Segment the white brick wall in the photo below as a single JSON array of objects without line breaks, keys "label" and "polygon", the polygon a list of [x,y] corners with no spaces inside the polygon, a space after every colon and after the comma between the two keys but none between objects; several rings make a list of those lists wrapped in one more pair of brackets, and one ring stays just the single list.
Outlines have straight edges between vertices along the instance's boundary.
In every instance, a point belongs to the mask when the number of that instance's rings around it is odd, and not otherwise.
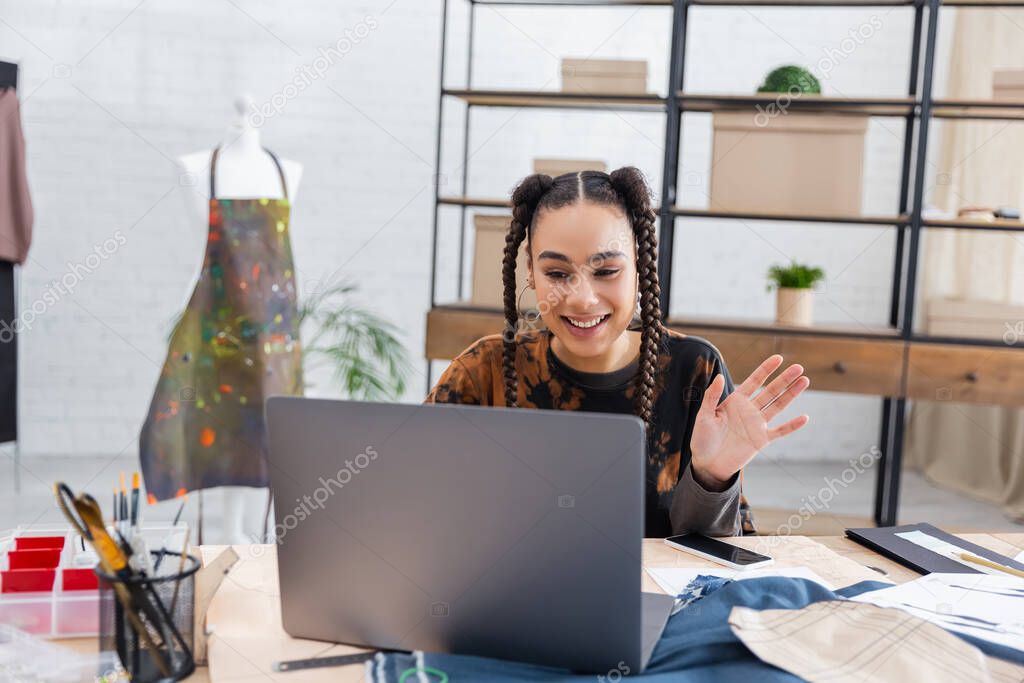
[{"label": "white brick wall", "polygon": [[[37,218],[31,260],[22,270],[23,306],[31,306],[54,281],[119,230],[127,241],[66,296],[45,310],[22,337],[22,446],[25,453],[132,454],[163,357],[169,328],[191,287],[206,237],[188,223],[174,158],[216,144],[230,119],[232,99],[242,91],[267,101],[317,56],[317,48],[332,45],[370,16],[377,27],[262,127],[266,145],[306,167],[293,218],[293,242],[301,285],[307,286],[336,271],[360,284],[362,300],[402,327],[418,373],[405,399],[418,401],[426,390],[421,359],[428,294],[440,2],[308,0],[302,3],[96,0],[87,7],[54,0],[4,5],[0,25],[1,56],[22,61],[20,90]],[[676,312],[770,316],[772,299],[764,293],[764,270],[777,256],[764,242],[842,273],[818,308],[821,320],[848,321],[845,311],[870,324],[884,321],[891,265],[891,232],[869,228],[755,226],[759,239],[740,225],[681,223],[674,297]],[[697,9],[691,15],[687,85],[697,91],[750,92],[769,68],[788,61],[815,65],[827,47],[839,47],[849,31],[877,15],[882,28],[838,65],[824,85],[837,94],[898,94],[905,88],[911,22],[909,10]],[[475,86],[558,88],[558,56],[624,56],[649,58],[652,90],[665,92],[669,13],[664,8],[546,9],[480,6]],[[660,184],[662,120],[654,115],[479,110],[474,115],[469,191],[477,195],[504,194],[529,169],[532,156],[560,154],[604,158],[613,166],[631,163],[648,170],[655,188]],[[847,459],[877,440],[878,399],[816,395],[804,402],[816,425],[775,452],[780,456]],[[895,209],[899,140],[873,123],[869,139],[865,209],[883,213]],[[705,117],[686,117],[683,158],[687,169],[707,171],[710,127]],[[448,103],[442,168],[454,193],[460,176],[461,106]],[[465,12],[461,2],[452,0],[450,86],[464,85]],[[454,251],[442,255],[442,297],[451,296]],[[681,186],[681,201],[700,205],[701,187]],[[457,210],[444,209],[446,238],[457,223]],[[318,393],[334,393],[326,378],[316,378]],[[707,278],[718,284],[710,290],[698,284]]]}]

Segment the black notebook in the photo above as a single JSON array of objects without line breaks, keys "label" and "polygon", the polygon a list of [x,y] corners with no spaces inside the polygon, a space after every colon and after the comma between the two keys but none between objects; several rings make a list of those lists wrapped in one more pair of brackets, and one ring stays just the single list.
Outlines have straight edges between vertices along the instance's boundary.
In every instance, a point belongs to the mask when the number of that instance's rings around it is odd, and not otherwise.
[{"label": "black notebook", "polygon": [[846,535],[853,540],[907,567],[923,574],[936,572],[943,573],[983,573],[896,535],[905,532],[918,531],[947,542],[973,554],[1004,565],[1024,571],[1024,564],[1005,556],[954,536],[926,523],[889,527],[846,529]]}]

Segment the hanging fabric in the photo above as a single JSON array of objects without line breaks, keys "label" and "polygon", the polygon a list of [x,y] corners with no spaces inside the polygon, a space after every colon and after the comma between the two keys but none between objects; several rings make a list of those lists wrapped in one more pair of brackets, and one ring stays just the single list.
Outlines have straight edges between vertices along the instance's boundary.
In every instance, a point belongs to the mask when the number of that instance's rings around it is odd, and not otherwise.
[{"label": "hanging fabric", "polygon": [[224,199],[216,197],[216,173],[219,148],[212,153],[208,235],[203,268],[186,309],[175,328],[164,365],[140,437],[141,466],[151,501],[168,499],[186,492],[225,485],[268,487],[267,442],[264,420],[264,399],[273,394],[301,395],[302,391],[301,349],[294,273],[289,234],[290,207],[284,175],[277,157],[268,151],[281,179],[283,199]]},{"label": "hanging fabric", "polygon": [[25,142],[21,124],[19,104],[14,86],[17,65],[2,63],[4,67],[0,84],[0,444],[17,440],[17,314],[15,300],[15,265],[26,261],[31,240],[33,217],[33,210],[28,185],[25,158]]}]

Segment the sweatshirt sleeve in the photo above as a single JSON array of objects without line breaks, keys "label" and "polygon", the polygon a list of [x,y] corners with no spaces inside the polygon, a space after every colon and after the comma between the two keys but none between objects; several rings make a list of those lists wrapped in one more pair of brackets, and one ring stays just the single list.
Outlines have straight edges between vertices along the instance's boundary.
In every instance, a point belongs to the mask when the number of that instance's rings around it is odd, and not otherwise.
[{"label": "sweatshirt sleeve", "polygon": [[723,491],[709,491],[694,479],[690,466],[687,465],[674,492],[670,512],[670,518],[673,534],[700,533],[709,536],[732,536],[740,534],[740,480],[739,473],[734,474],[728,487]]},{"label": "sweatshirt sleeve", "polygon": [[[693,532],[711,536],[727,536],[738,535],[742,532],[741,519],[741,473],[735,473],[724,491],[708,491],[693,476],[691,466],[688,462],[674,490],[669,513],[673,534],[680,534]],[[719,404],[734,391],[734,384],[720,352],[709,344],[710,355],[707,359],[710,368],[706,375],[705,390],[718,373],[724,374],[725,384]]]}]

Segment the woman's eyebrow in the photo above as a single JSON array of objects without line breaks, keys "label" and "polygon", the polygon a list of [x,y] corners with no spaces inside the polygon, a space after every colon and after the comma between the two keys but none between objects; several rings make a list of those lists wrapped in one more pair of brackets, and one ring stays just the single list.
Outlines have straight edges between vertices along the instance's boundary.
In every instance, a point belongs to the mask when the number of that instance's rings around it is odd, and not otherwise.
[{"label": "woman's eyebrow", "polygon": [[[589,256],[589,260],[606,260],[619,257],[625,258],[625,254],[620,251],[602,251]],[[552,259],[562,261],[567,263],[571,263],[571,259],[566,255],[548,250],[539,253],[538,259]]]},{"label": "woman's eyebrow", "polygon": [[571,261],[566,255],[556,252],[545,250],[538,255],[538,260],[545,259],[551,259],[563,261],[567,263],[571,263]]}]

